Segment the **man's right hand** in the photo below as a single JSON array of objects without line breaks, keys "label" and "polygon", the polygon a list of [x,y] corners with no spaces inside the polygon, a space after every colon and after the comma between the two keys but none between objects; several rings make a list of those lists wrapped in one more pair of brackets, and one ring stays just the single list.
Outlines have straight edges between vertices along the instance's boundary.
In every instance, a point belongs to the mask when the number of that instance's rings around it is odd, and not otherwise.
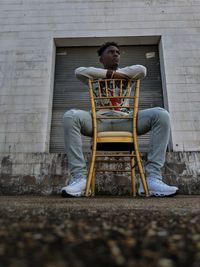
[{"label": "man's right hand", "polygon": [[131,78],[125,74],[118,72],[110,70],[108,70],[107,73],[107,75],[106,75],[108,79],[124,79],[128,80]]},{"label": "man's right hand", "polygon": [[112,78],[115,79],[124,79],[129,80],[130,78],[125,74],[117,72],[114,71]]}]

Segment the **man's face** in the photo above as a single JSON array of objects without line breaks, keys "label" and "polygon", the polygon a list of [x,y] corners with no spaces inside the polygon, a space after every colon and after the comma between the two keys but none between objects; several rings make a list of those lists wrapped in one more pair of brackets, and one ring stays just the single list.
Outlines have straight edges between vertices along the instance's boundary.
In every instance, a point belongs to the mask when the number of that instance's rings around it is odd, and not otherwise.
[{"label": "man's face", "polygon": [[120,52],[118,48],[114,46],[111,46],[107,47],[103,53],[100,58],[100,62],[103,64],[105,69],[114,69],[114,70],[118,68],[120,59]]}]

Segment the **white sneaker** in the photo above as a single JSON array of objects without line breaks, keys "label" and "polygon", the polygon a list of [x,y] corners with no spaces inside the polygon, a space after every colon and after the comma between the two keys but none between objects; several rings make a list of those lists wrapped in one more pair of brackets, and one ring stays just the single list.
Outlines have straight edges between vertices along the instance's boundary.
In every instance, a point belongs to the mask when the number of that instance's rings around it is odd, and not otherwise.
[{"label": "white sneaker", "polygon": [[86,177],[81,174],[76,174],[78,175],[75,175],[69,185],[66,186],[61,189],[61,195],[64,197],[72,196],[79,197],[84,195],[86,187]]},{"label": "white sneaker", "polygon": [[[147,179],[147,183],[150,195],[162,197],[166,196],[175,195],[177,193],[178,189],[176,186],[170,186],[166,184],[160,179],[156,178],[148,177]],[[144,195],[145,195],[142,183],[140,182],[139,188],[138,191],[139,195],[143,196]]]}]

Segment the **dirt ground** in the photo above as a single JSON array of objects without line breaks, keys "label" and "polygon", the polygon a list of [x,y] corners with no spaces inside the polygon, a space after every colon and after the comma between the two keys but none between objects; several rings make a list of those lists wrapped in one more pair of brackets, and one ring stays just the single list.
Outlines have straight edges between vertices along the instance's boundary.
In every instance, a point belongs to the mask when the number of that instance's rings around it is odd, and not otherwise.
[{"label": "dirt ground", "polygon": [[170,198],[157,198],[105,197],[101,196],[93,198],[62,198],[58,196],[39,197],[33,196],[1,196],[0,201],[0,266],[21,267],[31,266],[44,267],[76,267],[101,266],[110,267],[114,266],[143,267],[200,267],[200,196],[178,196]]}]

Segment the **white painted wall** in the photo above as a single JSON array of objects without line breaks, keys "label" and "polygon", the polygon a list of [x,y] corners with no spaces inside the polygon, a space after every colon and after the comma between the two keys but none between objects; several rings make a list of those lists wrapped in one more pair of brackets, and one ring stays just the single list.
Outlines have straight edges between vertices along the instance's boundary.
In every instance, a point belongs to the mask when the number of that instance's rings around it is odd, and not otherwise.
[{"label": "white painted wall", "polygon": [[178,151],[200,151],[200,34],[200,0],[74,0],[0,0],[0,151],[5,153],[22,152],[48,152],[49,133],[51,117],[53,82],[54,58],[55,49],[53,38],[107,37],[146,36],[161,36],[162,59],[161,57],[162,68],[163,86],[168,97],[168,106],[171,116],[173,150]]}]

